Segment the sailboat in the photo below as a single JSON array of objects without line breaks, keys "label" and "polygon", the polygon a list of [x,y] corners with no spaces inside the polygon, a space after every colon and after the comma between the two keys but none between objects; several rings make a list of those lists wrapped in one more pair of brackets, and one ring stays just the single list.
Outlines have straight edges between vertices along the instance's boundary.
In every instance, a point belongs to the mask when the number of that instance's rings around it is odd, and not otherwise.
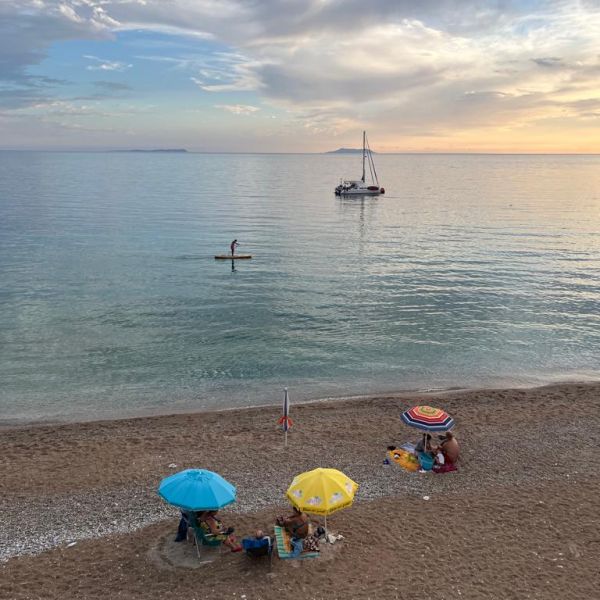
[{"label": "sailboat", "polygon": [[[339,185],[335,189],[335,194],[339,196],[362,195],[369,195],[373,196],[385,193],[385,189],[379,185],[371,150],[368,144],[365,130],[363,132],[362,165],[362,178],[359,180],[341,180]],[[368,166],[371,178],[371,185],[367,184],[366,179],[366,166]]]}]

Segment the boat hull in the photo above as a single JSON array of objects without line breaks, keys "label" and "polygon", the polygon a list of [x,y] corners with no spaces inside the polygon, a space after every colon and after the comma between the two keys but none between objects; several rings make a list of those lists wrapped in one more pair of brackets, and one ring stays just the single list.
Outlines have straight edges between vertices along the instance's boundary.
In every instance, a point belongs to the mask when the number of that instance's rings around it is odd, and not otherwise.
[{"label": "boat hull", "polygon": [[356,189],[340,189],[342,190],[336,189],[335,194],[339,196],[377,196],[385,192],[381,189],[371,190],[367,188],[360,188]]}]

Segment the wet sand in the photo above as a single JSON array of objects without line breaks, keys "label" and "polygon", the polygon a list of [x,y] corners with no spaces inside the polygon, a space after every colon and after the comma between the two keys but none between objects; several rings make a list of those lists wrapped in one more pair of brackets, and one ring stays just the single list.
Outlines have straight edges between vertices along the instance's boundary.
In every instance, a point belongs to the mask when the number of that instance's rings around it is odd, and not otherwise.
[{"label": "wet sand", "polygon": [[[0,598],[293,598],[520,598],[596,598],[600,584],[597,563],[600,547],[598,516],[600,508],[600,384],[566,384],[526,390],[484,390],[427,395],[412,394],[314,403],[291,407],[295,424],[286,450],[276,424],[280,409],[275,407],[99,422],[5,428],[0,433],[1,498],[0,563]],[[316,560],[300,562],[253,562],[238,553],[209,556],[210,563],[198,565],[192,546],[173,544],[178,512],[161,502],[154,490],[163,476],[190,466],[218,471],[238,487],[238,503],[222,515],[241,534],[272,526],[275,515],[286,509],[283,494],[294,474],[320,465],[341,469],[361,485],[355,505],[330,517],[329,527],[345,536]],[[400,423],[399,412],[418,402],[446,408],[455,418],[462,451],[459,472],[440,475],[407,473],[394,466],[382,466],[386,445],[415,439],[419,434]]]}]

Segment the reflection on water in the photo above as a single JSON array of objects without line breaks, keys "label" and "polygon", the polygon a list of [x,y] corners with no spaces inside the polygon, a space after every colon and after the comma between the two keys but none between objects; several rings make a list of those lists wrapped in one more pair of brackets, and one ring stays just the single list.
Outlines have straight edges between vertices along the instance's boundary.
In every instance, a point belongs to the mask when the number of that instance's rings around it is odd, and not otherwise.
[{"label": "reflection on water", "polygon": [[[170,155],[35,153],[0,153],[0,341],[0,419],[97,417],[279,401],[282,385],[289,384],[293,399],[388,390],[533,382],[597,376],[600,358],[600,157],[579,156],[378,156],[385,197],[335,197],[332,190],[340,175],[352,167],[352,157],[297,155]],[[214,261],[236,236],[252,261]]]}]

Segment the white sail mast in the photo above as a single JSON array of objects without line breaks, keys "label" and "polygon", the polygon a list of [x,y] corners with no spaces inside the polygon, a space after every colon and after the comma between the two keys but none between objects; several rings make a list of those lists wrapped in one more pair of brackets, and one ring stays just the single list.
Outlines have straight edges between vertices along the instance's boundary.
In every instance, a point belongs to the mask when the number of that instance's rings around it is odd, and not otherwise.
[{"label": "white sail mast", "polygon": [[364,184],[365,180],[365,168],[366,148],[366,133],[367,132],[363,131],[363,141],[362,172],[362,181]]}]

